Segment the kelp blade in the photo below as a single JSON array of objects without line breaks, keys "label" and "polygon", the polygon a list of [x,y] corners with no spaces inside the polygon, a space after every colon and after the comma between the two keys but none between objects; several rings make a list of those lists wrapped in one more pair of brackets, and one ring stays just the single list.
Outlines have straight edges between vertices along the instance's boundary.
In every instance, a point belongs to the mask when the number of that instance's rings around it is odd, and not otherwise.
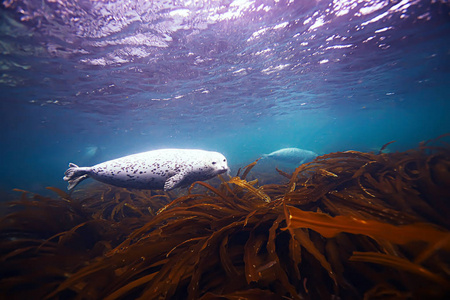
[{"label": "kelp blade", "polygon": [[342,232],[366,235],[375,238],[384,239],[392,243],[399,244],[404,244],[415,241],[421,241],[429,243],[436,243],[443,240],[447,242],[442,245],[443,249],[450,250],[450,242],[448,239],[450,232],[439,230],[428,224],[421,223],[397,226],[373,220],[363,220],[352,217],[344,216],[338,216],[332,217],[328,214],[316,212],[304,211],[288,205],[289,216],[288,229],[308,228],[318,232],[325,237],[331,238]]}]

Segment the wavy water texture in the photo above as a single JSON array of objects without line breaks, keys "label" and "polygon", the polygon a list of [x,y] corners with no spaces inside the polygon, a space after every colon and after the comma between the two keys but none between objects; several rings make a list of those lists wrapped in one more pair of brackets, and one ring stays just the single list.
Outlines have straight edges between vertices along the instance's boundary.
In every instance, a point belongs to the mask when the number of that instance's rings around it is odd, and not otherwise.
[{"label": "wavy water texture", "polygon": [[[211,105],[220,100],[228,113],[238,106],[250,118],[287,113],[292,109],[311,109],[323,107],[343,98],[350,102],[365,97],[375,100],[381,96],[402,94],[407,90],[401,87],[412,79],[417,82],[431,80],[420,75],[401,79],[396,75],[404,65],[403,49],[408,45],[420,42],[425,37],[412,33],[413,26],[433,26],[442,22],[442,16],[450,10],[446,3],[422,1],[252,1],[248,0],[224,1],[34,1],[3,1],[1,45],[3,74],[0,83],[2,90],[12,87],[36,86],[26,91],[8,91],[10,95],[36,105],[67,106],[84,111],[101,111],[106,114],[115,114],[118,109],[148,111],[154,108],[164,109],[165,113],[159,112],[160,118],[165,119],[176,111],[187,111],[195,106],[197,114],[208,115],[215,109]],[[419,48],[407,59],[414,60],[419,58],[434,67],[445,54],[437,48],[424,52]],[[380,76],[388,71],[393,74],[396,85]],[[37,93],[37,86],[50,91],[44,95]],[[257,112],[248,107],[262,107]],[[384,91],[381,95],[374,90]],[[142,118],[137,112],[136,119]]]}]

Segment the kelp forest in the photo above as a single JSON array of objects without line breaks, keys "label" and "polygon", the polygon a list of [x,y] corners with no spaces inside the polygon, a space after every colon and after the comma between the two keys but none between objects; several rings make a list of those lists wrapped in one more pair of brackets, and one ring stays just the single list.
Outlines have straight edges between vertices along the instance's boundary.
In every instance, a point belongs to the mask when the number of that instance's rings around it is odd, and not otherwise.
[{"label": "kelp forest", "polygon": [[4,204],[4,214],[0,220],[0,297],[7,299],[333,299],[450,299],[450,147],[440,138],[419,144],[418,148],[404,152],[385,153],[385,145],[377,154],[352,151],[331,153],[317,157],[314,161],[301,165],[291,174],[278,169],[273,173],[282,179],[279,184],[260,184],[252,171],[256,161],[238,171],[235,177],[221,177],[214,183],[196,182],[188,188],[169,192],[157,191],[131,190],[98,184],[79,189],[70,195],[56,188],[49,187],[55,197],[47,197],[17,189],[17,198]]}]

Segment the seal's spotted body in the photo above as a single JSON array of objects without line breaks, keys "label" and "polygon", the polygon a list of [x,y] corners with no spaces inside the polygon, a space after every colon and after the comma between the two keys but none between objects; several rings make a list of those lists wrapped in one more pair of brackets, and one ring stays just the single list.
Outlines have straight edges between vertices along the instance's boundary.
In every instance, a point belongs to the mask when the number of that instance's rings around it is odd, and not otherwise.
[{"label": "seal's spotted body", "polygon": [[221,154],[217,152],[189,149],[160,149],[131,155],[101,163],[90,167],[79,167],[74,164],[69,164],[69,168],[65,173],[64,180],[69,182],[68,190],[72,190],[79,182],[89,177],[105,183],[121,187],[141,189],[159,189],[170,190],[177,187],[187,186],[196,181],[201,181],[209,179],[228,170],[226,158]]}]

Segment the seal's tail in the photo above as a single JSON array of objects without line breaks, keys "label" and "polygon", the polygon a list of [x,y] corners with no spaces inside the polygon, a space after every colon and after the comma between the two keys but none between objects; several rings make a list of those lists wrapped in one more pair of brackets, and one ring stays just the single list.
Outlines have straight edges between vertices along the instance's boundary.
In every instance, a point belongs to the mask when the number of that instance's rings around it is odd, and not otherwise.
[{"label": "seal's tail", "polygon": [[77,186],[80,182],[89,177],[88,174],[89,171],[88,168],[81,168],[76,165],[77,164],[69,163],[69,169],[66,170],[65,175],[63,178],[66,181],[68,181],[68,190],[71,190]]}]

